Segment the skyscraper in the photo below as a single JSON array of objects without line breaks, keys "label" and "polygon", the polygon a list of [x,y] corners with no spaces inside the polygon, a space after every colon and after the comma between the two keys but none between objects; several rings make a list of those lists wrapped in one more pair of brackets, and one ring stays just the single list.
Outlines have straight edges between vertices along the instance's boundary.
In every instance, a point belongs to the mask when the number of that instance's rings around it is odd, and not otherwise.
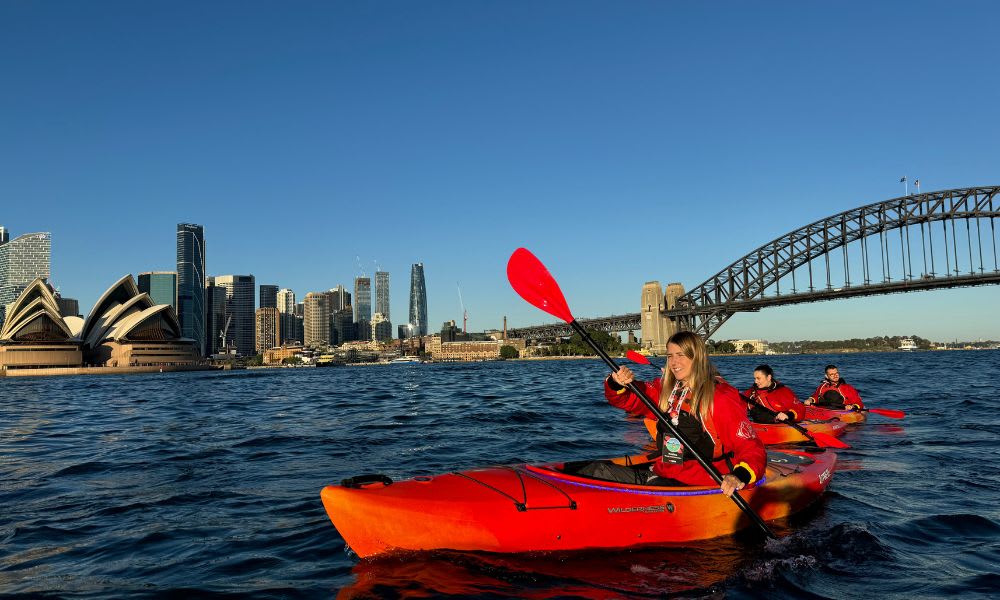
[{"label": "skyscraper", "polygon": [[259,303],[258,308],[277,308],[277,302],[278,286],[276,285],[261,284],[259,287]]},{"label": "skyscraper", "polygon": [[276,295],[276,307],[279,312],[280,343],[302,341],[298,331],[302,329],[302,322],[301,317],[296,318],[295,313],[295,294],[291,289],[283,288],[278,291]]},{"label": "skyscraper", "polygon": [[356,277],[354,283],[354,321],[356,325],[356,332],[359,340],[369,340],[371,336],[370,325],[372,316],[371,311],[371,279],[368,277]]},{"label": "skyscraper", "polygon": [[414,263],[411,269],[411,277],[409,311],[409,322],[413,327],[413,336],[424,336],[428,334],[427,313],[427,303],[423,263]]},{"label": "skyscraper", "polygon": [[138,274],[138,291],[147,293],[156,305],[165,304],[171,305],[177,313],[177,272],[147,272]]},{"label": "skyscraper", "polygon": [[[47,281],[50,276],[51,254],[51,235],[48,231],[21,235],[14,239],[0,244],[0,325],[4,323],[6,306],[11,303],[37,278],[42,278]],[[2,239],[9,235],[4,231]]]},{"label": "skyscraper", "polygon": [[338,285],[336,288],[332,288],[326,293],[330,294],[331,300],[331,311],[338,310],[342,310],[352,305],[352,295],[342,285]]},{"label": "skyscraper", "polygon": [[201,225],[182,223],[177,225],[177,272],[178,276],[177,311],[183,337],[193,339],[201,355],[206,355],[205,264],[206,266],[204,231]]},{"label": "skyscraper", "polygon": [[0,225],[0,245],[7,243],[9,240],[9,234],[6,228]]},{"label": "skyscraper", "polygon": [[[206,303],[206,343],[205,350],[207,355],[223,353],[226,349],[223,345],[222,340],[223,329],[226,325],[226,289],[215,284],[215,278],[209,275],[206,279],[205,297]],[[226,332],[226,347],[232,347],[233,339],[229,328]]]},{"label": "skyscraper", "polygon": [[304,345],[313,348],[324,347],[330,345],[330,333],[331,327],[329,294],[325,292],[310,292],[306,294],[304,305]]},{"label": "skyscraper", "polygon": [[257,353],[262,354],[267,350],[281,344],[281,336],[279,318],[280,314],[275,307],[258,308],[255,313],[255,331],[256,349]]},{"label": "skyscraper", "polygon": [[224,275],[215,277],[216,285],[226,289],[226,319],[233,317],[226,337],[234,340],[238,356],[251,356],[256,353],[255,334],[255,312],[254,305],[255,279],[253,275]]},{"label": "skyscraper", "polygon": [[381,313],[386,320],[391,321],[390,310],[389,273],[382,271],[376,271],[375,276],[375,313]]},{"label": "skyscraper", "polygon": [[291,289],[283,288],[276,293],[276,307],[281,313],[294,314],[295,298],[295,294]]}]

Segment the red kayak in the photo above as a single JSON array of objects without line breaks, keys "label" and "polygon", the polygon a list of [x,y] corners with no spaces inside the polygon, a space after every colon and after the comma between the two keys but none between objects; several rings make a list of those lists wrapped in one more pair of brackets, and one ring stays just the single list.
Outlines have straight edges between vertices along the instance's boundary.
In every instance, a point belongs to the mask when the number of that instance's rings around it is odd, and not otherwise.
[{"label": "red kayak", "polygon": [[864,423],[867,417],[867,413],[862,411],[831,409],[811,405],[806,406],[805,419],[812,419],[822,420],[831,419],[838,419],[845,423]]},{"label": "red kayak", "polygon": [[[765,445],[774,445],[805,442],[812,442],[809,438],[793,427],[782,423],[767,424],[754,422],[753,427],[756,434]],[[795,423],[813,434],[818,433],[838,437],[845,433],[846,423],[835,418],[824,420],[808,420]],[[645,418],[644,424],[651,437],[656,440],[656,420]]]},{"label": "red kayak", "polygon": [[[508,553],[606,548],[686,542],[731,534],[753,524],[716,486],[645,486],[615,483],[572,474],[574,463],[486,468],[394,482],[382,475],[359,476],[324,488],[321,495],[327,514],[350,548],[363,559],[396,550],[415,551],[443,549]],[[765,478],[739,492],[764,521],[782,518],[805,508],[825,492],[834,471],[837,454],[827,451],[770,450]],[[643,455],[613,461],[648,470],[649,459]]]}]

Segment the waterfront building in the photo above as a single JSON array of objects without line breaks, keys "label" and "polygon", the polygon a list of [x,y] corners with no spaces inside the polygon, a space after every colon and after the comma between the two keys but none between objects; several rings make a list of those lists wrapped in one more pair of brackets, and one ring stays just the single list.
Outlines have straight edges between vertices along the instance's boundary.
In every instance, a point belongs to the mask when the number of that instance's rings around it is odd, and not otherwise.
[{"label": "waterfront building", "polygon": [[276,293],[276,307],[281,313],[294,314],[295,306],[295,293],[291,289],[283,288]]},{"label": "waterfront building", "polygon": [[412,324],[406,323],[398,326],[397,331],[397,336],[399,340],[407,339],[413,337],[414,329]]},{"label": "waterfront building", "polygon": [[391,341],[392,337],[392,326],[390,321],[381,313],[376,312],[371,323],[371,335],[373,340],[382,342]]},{"label": "waterfront building", "polygon": [[172,307],[168,304],[156,305],[148,294],[140,292],[131,275],[126,275],[113,284],[99,299],[83,324],[80,335],[84,362],[88,365],[117,367],[132,366],[189,366],[197,364],[200,360],[198,340],[183,337],[181,327]]},{"label": "waterfront building", "polygon": [[371,308],[371,279],[368,277],[357,277],[354,281],[354,321],[356,325],[356,330],[359,340],[366,341],[371,339],[370,325],[372,317]]},{"label": "waterfront building", "polygon": [[178,278],[176,272],[156,271],[154,272],[146,272],[138,274],[138,288],[140,292],[147,293],[156,304],[169,304],[177,313]]},{"label": "waterfront building", "polygon": [[310,292],[306,294],[304,305],[304,318],[303,322],[304,332],[304,345],[311,348],[328,347],[331,343],[331,316],[329,295],[324,292]]},{"label": "waterfront building", "polygon": [[10,304],[7,318],[0,330],[0,371],[27,369],[78,367],[82,365],[82,354],[79,336],[84,321],[77,317],[63,318],[52,290],[43,278],[37,278],[28,284],[19,296]]},{"label": "waterfront building", "polygon": [[184,338],[194,339],[202,356],[207,355],[206,340],[206,313],[205,290],[206,277],[205,268],[206,264],[204,231],[201,225],[180,222],[177,226],[177,314]]},{"label": "waterfront building", "polygon": [[226,338],[230,337],[234,340],[237,356],[251,356],[256,354],[254,305],[255,297],[255,279],[253,275],[223,275],[214,277],[216,286],[224,288],[226,292],[226,321],[230,323]]},{"label": "waterfront building", "polygon": [[[47,281],[50,276],[51,254],[51,234],[47,232],[35,232],[21,235],[12,240],[0,243],[0,326],[4,322],[7,308],[35,279],[40,278]],[[4,240],[9,236],[4,229]]]},{"label": "waterfront building", "polygon": [[79,309],[79,303],[77,299],[64,297],[56,293],[55,296],[61,317],[75,317],[82,318]]},{"label": "waterfront building", "polygon": [[255,313],[255,336],[256,350],[258,354],[263,354],[266,350],[279,346],[281,339],[279,313],[276,307],[266,307],[257,309]]},{"label": "waterfront building", "polygon": [[220,354],[230,354],[229,349],[233,347],[233,339],[229,330],[223,330],[226,326],[226,302],[227,290],[215,284],[215,278],[210,276],[206,278],[205,296],[206,302],[206,328],[205,351],[209,356]]},{"label": "waterfront building", "polygon": [[375,276],[375,313],[380,313],[387,321],[391,321],[390,308],[390,300],[389,273],[384,271],[376,271]]},{"label": "waterfront building", "polygon": [[304,347],[300,344],[285,344],[281,346],[267,349],[263,353],[263,362],[268,365],[277,364],[281,364],[285,359],[297,356],[301,356],[304,352]]},{"label": "waterfront building", "polygon": [[[737,353],[747,353],[762,354],[767,352],[769,348],[769,344],[766,340],[754,339],[747,340],[731,340],[731,343],[734,344]],[[753,348],[748,352],[744,349],[748,346]]]},{"label": "waterfront building", "polygon": [[427,345],[427,349],[434,361],[471,361],[500,360],[500,348],[504,346],[512,346],[523,356],[525,352],[525,340],[521,339],[468,341],[443,342],[439,336],[432,336]]},{"label": "waterfront building", "polygon": [[258,308],[277,308],[278,285],[261,284],[259,287],[259,301]]},{"label": "waterfront building", "polygon": [[410,296],[409,301],[409,322],[414,328],[414,335],[423,336],[427,335],[428,331],[427,314],[427,302],[423,263],[414,263],[411,268]]}]

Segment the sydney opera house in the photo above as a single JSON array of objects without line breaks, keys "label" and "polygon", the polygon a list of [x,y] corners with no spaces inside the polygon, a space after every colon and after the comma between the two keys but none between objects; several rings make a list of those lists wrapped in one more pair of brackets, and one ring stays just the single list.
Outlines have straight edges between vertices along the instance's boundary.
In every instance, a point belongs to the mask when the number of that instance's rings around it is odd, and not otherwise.
[{"label": "sydney opera house", "polygon": [[178,320],[170,304],[155,305],[148,294],[139,291],[131,275],[126,275],[109,288],[100,298],[86,319],[61,315],[52,288],[42,279],[35,279],[6,310],[6,318],[0,331],[0,375],[165,370],[178,370],[199,367],[200,360],[194,340],[183,338]]}]

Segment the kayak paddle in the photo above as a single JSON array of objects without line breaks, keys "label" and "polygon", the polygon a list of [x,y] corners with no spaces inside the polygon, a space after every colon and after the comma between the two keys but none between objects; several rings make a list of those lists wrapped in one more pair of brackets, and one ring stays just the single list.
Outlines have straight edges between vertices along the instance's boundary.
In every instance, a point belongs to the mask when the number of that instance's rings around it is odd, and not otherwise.
[{"label": "kayak paddle", "polygon": [[[599,355],[613,372],[617,372],[619,367],[611,357],[594,341],[586,330],[575,320],[557,283],[542,262],[525,248],[518,248],[511,256],[507,265],[507,273],[508,279],[513,288],[524,300],[543,311],[569,324],[594,351]],[[625,386],[666,426],[670,433],[689,449],[699,463],[716,482],[721,485],[723,477],[716,467],[699,452],[695,448],[673,425],[654,402],[633,382]],[[761,518],[746,502],[740,495],[738,491],[734,491],[730,499],[770,538],[776,539],[775,535]]]},{"label": "kayak paddle", "polygon": [[[819,447],[830,447],[844,449],[851,447],[847,444],[839,440],[832,436],[819,432],[810,432],[805,428],[789,420],[777,423],[789,425],[805,436]],[[634,351],[629,350],[626,354],[628,359],[640,364],[653,365],[645,356]],[[758,406],[773,416],[777,415],[777,412],[756,403],[751,399],[740,393],[740,398],[749,404]]]},{"label": "kayak paddle", "polygon": [[863,412],[868,412],[876,414],[895,419],[903,419],[906,415],[904,411],[888,409],[864,408],[859,410]]}]

